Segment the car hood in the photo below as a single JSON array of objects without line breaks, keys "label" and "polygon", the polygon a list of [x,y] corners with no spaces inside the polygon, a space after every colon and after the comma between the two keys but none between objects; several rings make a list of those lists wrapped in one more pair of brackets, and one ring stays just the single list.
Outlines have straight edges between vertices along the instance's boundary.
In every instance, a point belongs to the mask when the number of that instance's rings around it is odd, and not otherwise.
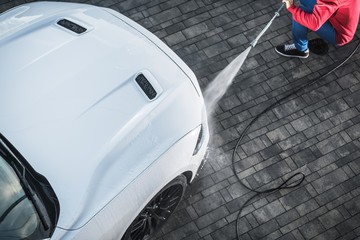
[{"label": "car hood", "polygon": [[[120,19],[114,12],[88,5],[56,3],[33,3],[21,6],[0,16],[0,130],[13,144],[36,170],[47,178],[58,196],[61,210],[58,225],[65,229],[77,229],[85,224],[125,187],[178,140],[192,129],[200,122],[201,116],[202,101],[190,78],[194,78],[191,71],[180,67],[185,64],[175,58],[169,50],[152,35],[129,20]],[[135,81],[137,74],[144,74],[157,92],[156,99],[150,100]],[[85,33],[77,34],[56,24],[60,19],[67,19],[87,29]]]}]

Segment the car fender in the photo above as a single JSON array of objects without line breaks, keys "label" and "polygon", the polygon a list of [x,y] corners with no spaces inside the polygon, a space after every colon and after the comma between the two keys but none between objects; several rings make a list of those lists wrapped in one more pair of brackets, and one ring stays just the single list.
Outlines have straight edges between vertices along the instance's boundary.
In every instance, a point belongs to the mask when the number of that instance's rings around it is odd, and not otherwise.
[{"label": "car fender", "polygon": [[206,149],[201,149],[197,156],[193,157],[192,152],[188,149],[194,149],[197,141],[198,135],[200,131],[200,126],[198,126],[178,141],[156,161],[151,165],[99,212],[96,217],[92,218],[86,225],[79,229],[70,231],[58,228],[56,229],[52,239],[119,239],[125,232],[130,224],[145,206],[163,187],[177,176],[185,172],[189,171],[193,172],[193,177],[201,164],[203,154]]}]

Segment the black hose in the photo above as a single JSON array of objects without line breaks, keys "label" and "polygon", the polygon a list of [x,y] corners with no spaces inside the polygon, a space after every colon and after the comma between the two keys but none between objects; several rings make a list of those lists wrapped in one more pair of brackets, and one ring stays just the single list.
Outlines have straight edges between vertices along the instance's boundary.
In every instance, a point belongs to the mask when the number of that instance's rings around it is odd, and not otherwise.
[{"label": "black hose", "polygon": [[[263,190],[257,190],[253,189],[244,183],[237,174],[235,162],[235,158],[236,154],[241,142],[248,131],[253,124],[264,114],[276,106],[281,104],[283,101],[296,94],[314,84],[318,82],[332,73],[346,63],[355,53],[358,49],[360,45],[360,38],[357,45],[354,50],[350,53],[348,57],[335,67],[328,72],[313,80],[299,87],[270,105],[252,119],[251,121],[246,127],[238,139],[233,151],[232,156],[232,170],[238,181],[242,186],[251,191],[256,193],[248,199],[241,207],[239,210],[236,221],[236,235],[238,240],[240,239],[239,236],[238,225],[239,221],[242,211],[252,199],[262,194],[271,193],[278,190],[285,189],[294,188],[298,186],[305,180],[305,176],[303,173],[299,172],[292,175],[282,183],[278,186]],[[297,177],[301,177],[300,178],[289,184],[290,181]]]}]

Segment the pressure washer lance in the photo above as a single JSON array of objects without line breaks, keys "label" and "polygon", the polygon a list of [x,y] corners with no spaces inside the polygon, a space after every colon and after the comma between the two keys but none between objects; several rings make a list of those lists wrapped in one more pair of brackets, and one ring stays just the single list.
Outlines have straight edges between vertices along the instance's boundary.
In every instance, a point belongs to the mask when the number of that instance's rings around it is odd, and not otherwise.
[{"label": "pressure washer lance", "polygon": [[253,48],[255,47],[258,41],[266,31],[269,28],[276,17],[280,16],[280,12],[285,5],[285,3],[283,3],[278,10],[277,10],[272,18],[263,29],[259,34],[250,44]]}]

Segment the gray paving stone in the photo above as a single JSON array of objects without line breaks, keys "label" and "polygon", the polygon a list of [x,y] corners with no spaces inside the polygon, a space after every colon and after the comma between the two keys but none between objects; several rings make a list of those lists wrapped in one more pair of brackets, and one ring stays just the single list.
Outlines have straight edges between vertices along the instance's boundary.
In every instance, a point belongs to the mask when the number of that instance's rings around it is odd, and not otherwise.
[{"label": "gray paving stone", "polygon": [[341,99],[329,104],[325,107],[319,109],[315,111],[320,120],[325,120],[348,109],[349,109],[349,107],[344,100]]},{"label": "gray paving stone", "polygon": [[[226,226],[215,231],[211,234],[212,239],[216,240],[227,239],[235,239],[236,235],[235,224],[233,221],[233,223],[226,225]],[[244,229],[244,226],[240,226],[243,227],[239,229]]]},{"label": "gray paving stone", "polygon": [[308,148],[305,149],[297,153],[292,156],[291,157],[297,166],[300,167],[306,164],[308,164],[316,160],[316,158],[312,151]]},{"label": "gray paving stone", "polygon": [[294,208],[299,205],[307,201],[311,198],[311,196],[304,187],[301,187],[291,192],[283,197],[279,199],[280,201],[287,210]]},{"label": "gray paving stone", "polygon": [[303,131],[308,128],[314,125],[313,121],[312,120],[308,115],[306,115],[302,117],[295,120],[291,122],[291,124],[295,130],[299,132]]},{"label": "gray paving stone", "polygon": [[358,175],[360,172],[360,162],[358,158],[357,160],[353,161],[354,162],[349,163],[349,165],[353,172]]},{"label": "gray paving stone", "polygon": [[216,222],[210,225],[205,228],[200,230],[198,233],[200,237],[203,237],[210,234],[211,233],[227,225],[229,223],[226,221],[227,220],[223,218]]},{"label": "gray paving stone", "polygon": [[280,230],[284,235],[300,227],[309,221],[308,220],[305,216],[304,216],[295,220],[280,228]]},{"label": "gray paving stone", "polygon": [[215,44],[221,42],[222,40],[219,35],[214,35],[212,36],[207,38],[196,43],[196,45],[200,50]]},{"label": "gray paving stone", "polygon": [[204,12],[199,14],[198,14],[189,18],[184,20],[184,24],[189,28],[190,27],[198,24],[207,20],[211,19],[211,17],[209,13],[208,12]]},{"label": "gray paving stone", "polygon": [[290,135],[289,133],[284,126],[283,126],[271,131],[266,134],[272,143],[277,143],[289,137]]},{"label": "gray paving stone", "polygon": [[347,129],[352,126],[353,126],[353,122],[350,120],[341,123],[335,127],[329,130],[328,133],[331,135],[335,135],[336,133],[340,133],[341,137],[348,143],[353,141],[352,140],[345,130],[343,129]]},{"label": "gray paving stone", "polygon": [[360,220],[360,214],[358,214],[337,225],[336,228],[339,231],[340,235],[345,235],[358,227],[358,224]]},{"label": "gray paving stone", "polygon": [[184,30],[183,31],[184,35],[189,39],[190,38],[192,38],[208,31],[209,29],[208,25],[204,22],[202,22],[200,23],[192,26]]},{"label": "gray paving stone", "polygon": [[317,124],[305,130],[304,133],[306,136],[306,137],[310,138],[316,136],[316,135],[324,132],[328,130],[333,128],[335,126],[330,122],[332,121],[324,121]]},{"label": "gray paving stone", "polygon": [[340,125],[339,124],[351,119],[359,115],[359,111],[355,108],[351,108],[337,115],[332,118],[331,117],[331,121],[336,125]]},{"label": "gray paving stone", "polygon": [[199,8],[199,7],[196,1],[192,0],[190,1],[188,1],[180,5],[179,4],[179,8],[183,14],[189,12],[193,11]]},{"label": "gray paving stone", "polygon": [[276,76],[281,73],[285,72],[285,71],[282,67],[281,65],[277,65],[277,66],[271,68],[265,71],[264,70],[264,74],[265,74],[267,78],[271,78]]},{"label": "gray paving stone", "polygon": [[199,217],[195,222],[199,229],[202,229],[209,225],[214,223],[223,218],[229,215],[229,213],[225,207],[223,206],[219,208],[218,208],[213,211],[208,213],[205,215]]},{"label": "gray paving stone", "polygon": [[195,210],[193,206],[189,206],[185,208],[187,209],[186,210],[191,218],[193,220],[198,218],[198,215]]},{"label": "gray paving stone", "polygon": [[275,76],[271,78],[267,81],[267,83],[271,88],[273,90],[280,88],[287,85],[290,82],[281,74],[276,76]]},{"label": "gray paving stone", "polygon": [[[214,146],[218,147],[221,146],[222,146],[232,141],[237,139],[240,135],[239,134],[236,130],[235,128],[228,128],[230,129],[226,129],[219,133],[214,135],[212,141],[213,139]],[[255,151],[256,153],[256,150],[252,150]]]},{"label": "gray paving stone", "polygon": [[303,203],[296,207],[296,209],[300,216],[302,216],[308,214],[308,213],[313,211],[319,208],[319,204],[313,199],[310,199],[310,200],[304,203]]},{"label": "gray paving stone", "polygon": [[360,196],[357,197],[352,199],[344,204],[345,208],[348,210],[351,215],[355,215],[359,213],[360,213]]},{"label": "gray paving stone", "polygon": [[336,169],[338,168],[336,164],[331,164],[322,169],[318,171],[319,175],[322,176],[327,175],[327,174],[332,172]]},{"label": "gray paving stone", "polygon": [[337,81],[342,88],[345,89],[355,85],[359,83],[359,79],[358,79],[352,74],[348,74],[338,79]]},{"label": "gray paving stone", "polygon": [[324,176],[319,179],[315,180],[312,184],[318,193],[322,193],[328,190],[345,181],[349,178],[346,174],[342,169],[336,169],[336,170]]},{"label": "gray paving stone", "polygon": [[267,235],[265,238],[271,240],[280,239],[278,238],[282,237],[282,233],[278,230],[275,231]]},{"label": "gray paving stone", "polygon": [[187,224],[183,226],[182,226],[174,231],[171,232],[165,235],[165,239],[175,239],[173,240],[181,239],[185,238],[197,232],[198,232],[198,230],[196,226],[193,222],[191,222]]},{"label": "gray paving stone", "polygon": [[151,21],[154,25],[159,24],[172,19],[181,15],[181,13],[179,9],[177,8],[172,8],[170,9],[169,9],[154,15],[151,17],[150,18]]},{"label": "gray paving stone", "polygon": [[323,157],[318,158],[310,163],[309,164],[309,168],[313,170],[313,171],[317,171],[336,161],[338,158],[337,154],[335,152],[331,152],[327,154],[322,156]]},{"label": "gray paving stone", "polygon": [[[234,184],[230,185],[227,189],[232,198],[236,200],[238,197],[239,199],[239,197],[244,195],[245,188],[244,188],[237,180]],[[241,204],[240,202],[243,202],[239,200],[239,204]]]},{"label": "gray paving stone", "polygon": [[221,108],[225,111],[231,110],[233,108],[239,104],[240,104],[240,102],[237,97],[236,95],[232,95],[222,100],[219,104]]},{"label": "gray paving stone", "polygon": [[357,105],[360,104],[360,101],[359,92],[355,92],[349,96],[345,97],[345,100],[349,105],[350,106],[352,107]]},{"label": "gray paving stone", "polygon": [[227,187],[228,185],[229,187],[229,182],[226,180],[223,181],[218,183],[212,186],[207,189],[206,188],[203,192],[202,190],[202,194],[205,198],[206,197],[219,191]]},{"label": "gray paving stone", "polygon": [[165,42],[170,46],[176,45],[177,44],[185,40],[185,36],[181,33],[183,32],[177,32],[169,36],[165,37]]},{"label": "gray paving stone", "polygon": [[355,240],[353,239],[357,240],[360,239],[355,235],[357,234],[353,231],[349,232],[345,234],[338,238],[340,240]]},{"label": "gray paving stone", "polygon": [[220,169],[222,170],[217,171],[213,174],[211,176],[213,180],[214,178],[214,182],[216,182],[216,183],[224,180],[225,179],[226,179],[233,175],[233,173],[232,168],[228,167],[224,168]]},{"label": "gray paving stone", "polygon": [[336,160],[336,165],[339,167],[341,167],[349,163],[354,161],[360,157],[360,151],[354,151],[356,152],[351,152],[350,154],[345,156],[342,158],[340,158],[337,162]]},{"label": "gray paving stone", "polygon": [[319,218],[319,219],[325,228],[327,229],[331,228],[340,223],[343,222],[344,218],[340,213],[338,210],[335,209],[325,214],[320,217]]},{"label": "gray paving stone", "polygon": [[230,46],[226,43],[222,42],[218,43],[217,43],[204,49],[204,51],[207,56],[207,57],[211,58],[229,50],[230,50]]},{"label": "gray paving stone", "polygon": [[356,240],[359,240],[360,234],[360,228],[358,228],[354,230],[355,233],[357,237]]},{"label": "gray paving stone", "polygon": [[275,144],[277,145],[271,145],[260,152],[262,157],[265,159],[271,158],[277,156],[284,151],[279,147],[279,145]]},{"label": "gray paving stone", "polygon": [[320,101],[337,93],[341,91],[342,90],[340,86],[336,83],[334,82],[332,82],[327,85],[325,85],[313,90],[310,92],[308,94],[313,101],[315,102]]},{"label": "gray paving stone", "polygon": [[309,222],[299,228],[300,232],[302,233],[305,238],[306,239],[310,239],[316,236],[325,231],[325,229],[317,219],[314,220]]},{"label": "gray paving stone", "polygon": [[338,239],[339,236],[340,238],[340,236],[339,232],[335,229],[331,228],[333,229],[330,229],[324,232],[313,238],[315,240],[331,240]]},{"label": "gray paving stone", "polygon": [[191,187],[192,193],[194,195],[210,187],[215,184],[210,176],[206,176],[192,183],[192,189]]},{"label": "gray paving stone", "polygon": [[[321,194],[316,196],[315,199],[318,202],[320,206],[322,206],[329,203],[329,202],[333,201],[343,195],[345,192],[343,189],[343,185],[339,185],[326,191]],[[316,189],[315,187],[316,191],[319,191]]]},{"label": "gray paving stone", "polygon": [[[267,78],[266,77],[264,74],[260,73],[261,74],[256,74],[254,77],[254,75],[247,78],[241,79],[241,87],[244,89],[254,86],[260,83]],[[236,83],[236,80],[235,81]]]},{"label": "gray paving stone", "polygon": [[333,136],[324,140],[317,144],[317,147],[323,155],[324,155],[346,144],[346,143],[341,136],[342,135],[337,134]]},{"label": "gray paving stone", "polygon": [[279,223],[280,227],[282,227],[292,222],[300,217],[300,216],[296,210],[294,209],[290,209],[292,210],[287,211],[280,215],[276,217],[277,222]]},{"label": "gray paving stone", "polygon": [[233,199],[229,193],[227,189],[224,189],[220,190],[220,192],[221,193],[223,197],[226,202],[230,202],[232,199],[233,201]]},{"label": "gray paving stone", "polygon": [[215,209],[216,209],[225,203],[225,200],[224,200],[219,192],[215,192],[217,193],[212,194],[193,204],[195,210],[198,214],[200,216],[204,215]]},{"label": "gray paving stone", "polygon": [[242,148],[247,155],[247,156],[251,156],[253,154],[262,150],[266,147],[262,141],[258,138],[257,138],[253,140],[252,140],[247,143],[242,145]]},{"label": "gray paving stone", "polygon": [[[266,44],[265,42],[263,46],[266,46],[266,50],[264,47],[263,50],[260,54],[261,56],[266,62],[270,62],[275,60],[279,58],[279,55],[275,54],[274,55],[274,50],[271,45],[271,44],[266,45]],[[273,77],[272,75],[271,77]]]},{"label": "gray paving stone", "polygon": [[259,239],[266,236],[271,233],[279,229],[279,225],[277,223],[275,219],[273,219],[257,227],[250,231],[249,230],[249,235],[254,239]]},{"label": "gray paving stone", "polygon": [[[234,36],[228,38],[227,41],[231,47],[235,47],[243,45],[249,42],[249,40],[242,34],[238,34]],[[244,70],[243,66],[242,69]]]},{"label": "gray paving stone", "polygon": [[[335,208],[340,212],[344,219],[347,219],[351,217],[351,215],[344,206],[345,205],[340,205]],[[351,194],[349,192],[348,194],[341,197],[341,200],[344,199],[344,202],[349,200],[351,198],[349,198]],[[328,209],[332,209],[333,206],[329,206]],[[336,205],[335,203],[334,205]]]},{"label": "gray paving stone", "polygon": [[360,137],[360,123],[358,124],[357,124],[351,127],[347,130],[346,131],[351,138],[355,140],[356,139]]},{"label": "gray paving stone", "polygon": [[285,150],[289,149],[303,142],[307,139],[303,133],[298,133],[300,134],[297,134],[288,138],[281,142],[279,144],[282,149]]},{"label": "gray paving stone", "polygon": [[317,218],[327,212],[328,212],[328,209],[324,206],[321,207],[305,215],[309,221],[313,220]]},{"label": "gray paving stone", "polygon": [[342,167],[343,169],[350,178],[357,176],[356,175],[353,170],[348,166],[350,165],[346,165]]},{"label": "gray paving stone", "polygon": [[285,212],[285,210],[281,204],[281,203],[277,200],[264,206],[256,210],[252,213],[256,219],[259,224],[265,223],[266,222]]},{"label": "gray paving stone", "polygon": [[[286,174],[291,172],[291,170],[288,165],[287,165],[285,161],[278,161],[278,162],[266,168],[267,171],[269,171],[269,173],[272,178],[272,179],[276,179],[286,175]],[[277,156],[273,159],[277,159],[279,157]]]},{"label": "gray paving stone", "polygon": [[246,217],[246,219],[253,229],[254,228],[256,227],[259,226],[259,224],[257,220],[256,219],[253,214],[247,214]]}]

